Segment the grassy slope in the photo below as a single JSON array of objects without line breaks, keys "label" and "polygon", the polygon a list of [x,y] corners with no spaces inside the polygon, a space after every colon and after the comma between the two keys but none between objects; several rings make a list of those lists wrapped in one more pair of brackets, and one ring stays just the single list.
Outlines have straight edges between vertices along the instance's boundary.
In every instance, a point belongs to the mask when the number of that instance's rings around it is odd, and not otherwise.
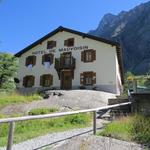
[{"label": "grassy slope", "polygon": [[24,103],[29,102],[36,100],[39,100],[43,98],[41,97],[40,96],[36,94],[28,96],[24,96],[16,94],[17,93],[12,93],[14,94],[2,95],[0,97],[0,108],[10,104]]},{"label": "grassy slope", "polygon": [[135,141],[139,143],[146,144],[150,144],[150,117],[138,116],[140,115],[134,115],[136,116],[132,116],[121,118],[118,120],[114,121],[106,126],[104,130],[98,133],[98,135],[106,136],[115,138],[128,141]]},{"label": "grassy slope", "polygon": [[[76,128],[80,128],[85,127],[90,125],[91,119],[91,115],[89,114],[77,114],[79,115],[74,115],[66,116],[58,118],[52,119],[36,120],[20,122],[17,122],[15,126],[14,141],[14,143],[17,143],[26,140],[42,135],[52,132],[64,131],[65,130]],[[6,141],[7,136],[8,126],[7,124],[3,124],[1,125],[0,126],[0,146],[2,146],[6,145]]]}]

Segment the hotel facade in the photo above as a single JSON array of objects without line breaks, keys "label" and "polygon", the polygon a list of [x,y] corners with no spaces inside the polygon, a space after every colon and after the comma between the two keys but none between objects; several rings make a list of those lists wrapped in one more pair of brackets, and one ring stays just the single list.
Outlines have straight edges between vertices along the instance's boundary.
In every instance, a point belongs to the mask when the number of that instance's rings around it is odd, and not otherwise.
[{"label": "hotel facade", "polygon": [[66,28],[60,26],[56,29],[19,52],[14,56],[19,57],[19,66],[17,78],[18,78],[18,89],[21,91],[33,91],[45,89],[62,89],[66,90],[75,89],[91,89],[109,92],[119,94],[122,92],[123,78],[122,57],[121,48],[119,43],[94,36],[86,34],[81,32]]}]

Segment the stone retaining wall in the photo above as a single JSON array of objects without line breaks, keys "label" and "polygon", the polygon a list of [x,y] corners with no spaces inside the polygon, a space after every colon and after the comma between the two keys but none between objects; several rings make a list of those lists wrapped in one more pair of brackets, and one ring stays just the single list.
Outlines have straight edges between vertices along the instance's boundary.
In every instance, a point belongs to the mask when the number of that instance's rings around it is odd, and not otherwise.
[{"label": "stone retaining wall", "polygon": [[150,116],[150,93],[131,93],[131,99],[132,103],[131,108],[133,113],[138,113],[144,115],[146,115]]}]

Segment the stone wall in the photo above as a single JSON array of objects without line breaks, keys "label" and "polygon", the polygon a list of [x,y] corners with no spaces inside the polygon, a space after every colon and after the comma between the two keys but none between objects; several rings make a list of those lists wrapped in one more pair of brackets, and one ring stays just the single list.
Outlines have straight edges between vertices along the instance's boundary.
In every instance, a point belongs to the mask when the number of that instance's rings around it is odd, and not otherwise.
[{"label": "stone wall", "polygon": [[144,115],[149,115],[150,117],[150,93],[131,93],[131,99],[132,103],[131,108],[133,113],[138,113]]},{"label": "stone wall", "polygon": [[[124,106],[118,107],[111,109],[110,113],[110,117],[113,119],[114,118],[129,115],[127,114],[131,113],[131,106],[130,105],[126,105]],[[109,99],[108,101],[108,105],[112,105],[122,103],[129,102],[129,101],[128,97],[117,97],[119,98]]]}]

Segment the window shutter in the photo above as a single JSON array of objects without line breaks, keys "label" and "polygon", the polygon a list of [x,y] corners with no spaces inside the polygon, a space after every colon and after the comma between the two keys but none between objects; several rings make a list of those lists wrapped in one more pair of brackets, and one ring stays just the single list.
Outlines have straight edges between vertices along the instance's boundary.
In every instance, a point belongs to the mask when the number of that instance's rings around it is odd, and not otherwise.
[{"label": "window shutter", "polygon": [[65,40],[64,42],[64,46],[67,46],[68,44],[68,40]]},{"label": "window shutter", "polygon": [[56,47],[56,41],[53,41],[53,47]]},{"label": "window shutter", "polygon": [[54,54],[50,54],[50,60],[51,64],[53,64],[54,56]]},{"label": "window shutter", "polygon": [[64,58],[65,60],[64,55],[62,52],[60,59],[60,66],[61,68],[64,64],[64,60],[65,62]]},{"label": "window shutter", "polygon": [[80,73],[80,84],[83,85],[84,85],[84,73]]},{"label": "window shutter", "polygon": [[53,49],[51,48],[56,47],[56,41],[47,41],[47,49]]},{"label": "window shutter", "polygon": [[85,51],[82,51],[81,54],[81,61],[85,62],[83,61],[85,61],[84,57],[85,59]]},{"label": "window shutter", "polygon": [[30,57],[26,57],[26,61],[25,66],[28,66],[29,64],[29,59],[28,58]]},{"label": "window shutter", "polygon": [[96,60],[96,50],[92,50],[92,61]]},{"label": "window shutter", "polygon": [[42,55],[42,64],[44,64],[45,60],[45,55]]},{"label": "window shutter", "polygon": [[36,63],[36,56],[32,56],[33,62],[33,67]]},{"label": "window shutter", "polygon": [[54,76],[50,75],[50,86],[53,85],[53,77]]},{"label": "window shutter", "polygon": [[44,85],[43,80],[44,82],[43,77],[43,75],[41,75],[40,78],[40,86],[43,86]]},{"label": "window shutter", "polygon": [[35,78],[34,76],[31,76],[32,86],[34,86]]},{"label": "window shutter", "polygon": [[26,81],[27,83],[26,77],[26,75],[23,79],[23,86],[26,87]]},{"label": "window shutter", "polygon": [[96,72],[93,72],[93,84],[96,84]]},{"label": "window shutter", "polygon": [[47,41],[47,49],[51,49],[50,48],[51,41]]}]

